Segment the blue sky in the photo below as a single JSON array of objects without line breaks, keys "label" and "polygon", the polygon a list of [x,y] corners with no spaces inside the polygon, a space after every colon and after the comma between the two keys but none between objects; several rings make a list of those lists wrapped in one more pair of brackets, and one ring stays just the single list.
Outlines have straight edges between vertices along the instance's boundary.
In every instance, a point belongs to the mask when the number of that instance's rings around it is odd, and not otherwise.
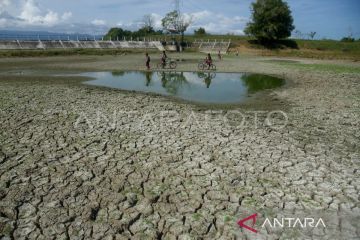
[{"label": "blue sky", "polygon": [[[101,0],[97,1],[85,0],[0,0],[0,29],[27,30],[43,30],[59,32],[74,32],[99,34],[107,31],[108,28],[116,26],[129,29],[135,29],[141,26],[141,19],[146,14],[152,14],[157,27],[160,28],[160,19],[168,12],[174,8],[173,0]],[[360,0],[287,0],[292,11],[296,28],[305,35],[312,31],[317,32],[316,38],[329,38],[338,39],[351,33],[357,38],[360,38]],[[180,7],[185,16],[193,18],[193,24],[189,32],[201,26],[211,33],[227,33],[242,34],[243,30],[251,15],[250,7],[252,0],[183,0]]]}]

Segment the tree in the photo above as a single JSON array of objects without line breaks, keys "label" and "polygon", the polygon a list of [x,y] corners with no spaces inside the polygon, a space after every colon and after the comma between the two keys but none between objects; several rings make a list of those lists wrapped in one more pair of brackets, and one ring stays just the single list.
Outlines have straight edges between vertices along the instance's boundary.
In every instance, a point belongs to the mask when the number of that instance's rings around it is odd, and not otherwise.
[{"label": "tree", "polygon": [[146,14],[148,15],[144,15],[143,20],[143,27],[140,29],[142,29],[146,32],[151,33],[155,32],[154,29],[155,25],[155,21],[154,17],[150,14]]},{"label": "tree", "polygon": [[122,40],[124,37],[128,39],[132,37],[132,38],[136,39],[135,38],[145,37],[149,34],[163,35],[161,30],[156,32],[152,28],[148,28],[144,26],[145,27],[143,27],[136,31],[132,32],[128,30],[124,30],[121,28],[111,28],[108,32],[104,37],[104,40],[118,40],[116,39]]},{"label": "tree", "polygon": [[291,15],[291,11],[287,3],[283,2],[283,0],[258,0],[252,4],[252,20],[248,23],[246,28],[245,33],[249,35],[254,36],[261,41],[271,41],[289,37],[294,29],[293,22],[293,18]]},{"label": "tree", "polygon": [[108,32],[104,37],[105,40],[114,40],[118,39],[120,40],[124,38],[125,37],[130,37],[132,36],[132,32],[127,30],[123,30],[122,28],[111,28]]},{"label": "tree", "polygon": [[297,39],[302,39],[303,37],[303,33],[299,30],[295,30],[294,34]]},{"label": "tree", "polygon": [[179,34],[182,36],[181,41],[182,43],[184,40],[184,34],[187,29],[190,25],[192,21],[192,18],[186,19],[184,15],[179,14],[179,12],[177,11],[173,11],[166,14],[166,15],[162,20],[162,25],[165,31],[172,33]]},{"label": "tree", "polygon": [[207,34],[205,29],[201,27],[199,29],[195,30],[194,29],[194,34],[197,35],[206,35]]},{"label": "tree", "polygon": [[316,32],[310,32],[309,35],[311,39],[315,39],[314,38],[316,34]]},{"label": "tree", "polygon": [[151,27],[145,27],[145,26],[141,28],[137,31],[133,33],[135,35],[139,37],[141,37],[146,36],[146,35],[155,33],[154,29]]},{"label": "tree", "polygon": [[353,42],[356,40],[354,38],[350,37],[345,37],[341,39],[341,42]]}]

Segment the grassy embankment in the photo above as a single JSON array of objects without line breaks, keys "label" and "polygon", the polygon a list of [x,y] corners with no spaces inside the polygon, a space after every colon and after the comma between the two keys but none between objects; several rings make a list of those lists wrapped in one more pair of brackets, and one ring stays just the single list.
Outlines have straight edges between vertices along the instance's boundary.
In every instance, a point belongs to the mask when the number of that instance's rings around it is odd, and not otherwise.
[{"label": "grassy embankment", "polygon": [[298,57],[322,59],[341,59],[360,60],[360,41],[350,42],[344,42],[332,40],[301,40],[297,39],[293,40],[284,40],[274,44],[265,46],[256,42],[256,41],[250,38],[241,36],[207,35],[202,37],[192,36],[186,36],[186,41],[192,42],[196,40],[208,40],[212,41],[217,40],[224,40],[226,41],[231,40],[230,52],[236,52],[237,50],[241,53],[254,55],[288,57]]}]

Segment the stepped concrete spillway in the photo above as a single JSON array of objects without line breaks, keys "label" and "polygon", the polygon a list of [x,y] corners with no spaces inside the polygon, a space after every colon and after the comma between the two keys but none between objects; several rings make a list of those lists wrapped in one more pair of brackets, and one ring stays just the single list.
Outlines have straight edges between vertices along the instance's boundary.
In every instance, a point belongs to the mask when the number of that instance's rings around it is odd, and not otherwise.
[{"label": "stepped concrete spillway", "polygon": [[9,40],[2,40],[0,43],[0,50],[14,50],[29,49],[27,50],[35,49],[33,50],[40,49],[87,49],[157,49],[162,50],[164,49],[160,41],[155,41],[101,41],[64,41],[60,40],[42,41],[31,41]]}]

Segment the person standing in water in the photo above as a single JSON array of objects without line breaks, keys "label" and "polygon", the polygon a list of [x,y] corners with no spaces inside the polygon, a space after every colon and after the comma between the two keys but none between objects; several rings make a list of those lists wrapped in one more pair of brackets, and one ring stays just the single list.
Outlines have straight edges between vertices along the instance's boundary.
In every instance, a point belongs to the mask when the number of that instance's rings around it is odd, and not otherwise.
[{"label": "person standing in water", "polygon": [[145,54],[146,58],[146,64],[147,70],[150,70],[150,61],[151,61],[150,57],[148,53]]}]

